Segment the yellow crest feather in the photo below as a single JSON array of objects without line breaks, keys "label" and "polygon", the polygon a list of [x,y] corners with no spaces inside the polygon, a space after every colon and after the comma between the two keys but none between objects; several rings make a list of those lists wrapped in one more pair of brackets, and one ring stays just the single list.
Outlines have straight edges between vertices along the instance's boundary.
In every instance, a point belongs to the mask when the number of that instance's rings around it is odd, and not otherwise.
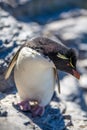
[{"label": "yellow crest feather", "polygon": [[67,57],[62,54],[58,53],[57,56],[58,57],[62,59],[66,59],[64,60],[69,59]]}]

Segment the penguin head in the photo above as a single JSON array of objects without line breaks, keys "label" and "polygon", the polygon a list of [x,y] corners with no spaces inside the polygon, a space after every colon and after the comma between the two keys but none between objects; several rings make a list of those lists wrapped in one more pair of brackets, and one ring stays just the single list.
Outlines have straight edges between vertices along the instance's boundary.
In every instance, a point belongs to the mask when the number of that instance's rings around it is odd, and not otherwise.
[{"label": "penguin head", "polygon": [[80,75],[76,68],[77,57],[76,53],[74,49],[68,49],[65,53],[64,49],[62,52],[60,51],[54,54],[51,55],[53,55],[52,58],[53,61],[56,67],[56,68],[60,70],[68,73],[72,75],[78,79],[80,78]]}]

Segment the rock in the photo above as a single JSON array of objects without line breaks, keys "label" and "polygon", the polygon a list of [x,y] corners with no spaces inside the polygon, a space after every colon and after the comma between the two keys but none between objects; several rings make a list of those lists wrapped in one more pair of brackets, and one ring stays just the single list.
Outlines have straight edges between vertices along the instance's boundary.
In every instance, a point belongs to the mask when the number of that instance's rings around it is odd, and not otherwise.
[{"label": "rock", "polygon": [[5,96],[6,95],[0,92],[0,100],[4,98]]},{"label": "rock", "polygon": [[83,44],[79,45],[79,50],[83,51],[87,51],[87,44],[81,43]]},{"label": "rock", "polygon": [[[32,16],[36,15],[37,13],[38,15],[42,14],[42,13],[47,11],[48,12],[57,11],[57,10],[62,8],[67,7],[68,3],[72,8],[72,5],[76,7],[76,6],[82,8],[80,7],[85,8],[87,8],[86,4],[87,4],[86,0],[79,0],[75,1],[71,0],[64,0],[63,2],[55,0],[53,1],[48,0],[44,2],[43,0],[36,0],[38,1],[30,0],[18,0],[20,1],[12,0],[8,1],[10,0],[5,0],[1,1],[2,4],[3,2],[6,9],[6,6],[9,7],[8,5],[10,5],[11,12],[14,11],[12,12],[16,15],[21,15],[19,16],[24,15],[26,16],[26,14]],[[45,7],[42,5],[45,4]],[[18,10],[19,8],[19,12]],[[17,10],[17,14],[16,12]]]},{"label": "rock", "polygon": [[[81,44],[79,42],[81,42],[81,37],[82,39],[83,40],[82,36],[83,38],[83,33],[86,33],[87,29],[86,31],[86,25],[87,17],[83,15],[75,18],[74,18],[70,16],[68,16],[70,17],[62,20],[62,21],[60,20],[59,22],[55,21],[50,23],[45,26],[44,33],[47,32],[53,32],[54,34],[55,35],[59,37],[57,38],[61,38],[64,42],[65,43],[68,45],[70,44],[70,46],[73,44],[77,44],[79,48],[79,45],[80,44],[80,46],[83,46],[83,43]],[[87,16],[87,11],[86,14]]]},{"label": "rock", "polygon": [[[87,102],[84,98],[84,93],[80,87],[79,81],[78,83],[77,80],[71,76],[67,76],[65,77],[64,78],[61,82],[61,95],[58,97],[60,97],[62,101],[66,102],[67,112],[70,112],[73,118],[73,116],[76,116],[78,119],[79,117],[80,116],[85,117],[84,116],[84,115],[87,116],[86,113],[87,110],[86,107]],[[74,113],[75,111],[75,115]],[[80,115],[79,114],[80,112]]]},{"label": "rock", "polygon": [[[78,107],[73,103],[68,102],[67,107],[68,108],[66,112],[64,113],[62,113],[60,112],[64,103],[62,102],[51,101],[50,105],[47,106],[45,112],[45,114],[41,117],[32,118],[31,113],[29,112],[22,112],[17,109],[17,105],[13,105],[12,106],[13,102],[16,104],[18,102],[19,98],[18,94],[16,94],[13,92],[15,94],[10,94],[6,96],[6,97],[1,100],[0,104],[2,107],[3,115],[3,119],[1,116],[0,119],[0,128],[2,128],[2,130],[6,130],[8,128],[12,130],[14,130],[14,128],[18,128],[16,129],[20,130],[24,129],[29,130],[27,129],[31,130],[34,129],[39,130],[46,129],[51,130],[55,129],[56,130],[58,129],[61,130],[69,128],[72,130],[71,128],[79,128],[80,126],[86,128],[86,125],[87,121],[85,119],[87,118],[83,118],[83,115],[81,111],[78,111]],[[80,112],[80,116],[79,113],[77,116],[77,111]],[[7,113],[7,115],[4,114],[5,110]],[[73,122],[75,125],[73,126],[72,127]],[[77,122],[78,120],[78,123],[77,124],[74,123]],[[83,120],[83,123],[80,121]],[[74,110],[75,108],[75,112]]]},{"label": "rock", "polygon": [[[17,101],[19,97],[16,93],[16,96],[15,94],[11,94],[9,95],[8,95],[4,98],[1,100],[2,108],[3,111],[6,110],[8,114],[7,113],[6,118],[4,117],[5,118],[0,117],[0,126],[4,129],[2,130],[6,130],[8,128],[10,128],[12,130],[17,127],[17,129],[21,130],[25,128],[26,129],[34,129],[34,128],[38,130],[45,129],[55,129],[55,130],[59,128],[61,130],[62,130],[67,126],[65,126],[63,117],[61,113],[60,112],[59,108],[61,109],[61,103],[59,107],[58,109],[58,103],[56,102],[52,102],[51,104],[51,108],[50,105],[46,108],[45,114],[41,117],[32,118],[31,113],[27,112],[27,114],[25,111],[25,113],[18,110],[16,106],[11,104],[13,103],[12,102],[14,102],[14,104],[15,104],[19,101]],[[4,119],[4,124],[3,124],[4,126],[2,126],[2,123]],[[5,124],[7,127],[6,129],[4,128]],[[3,116],[5,116],[4,114]]]},{"label": "rock", "polygon": [[3,41],[1,39],[0,42],[0,48],[3,44]]},{"label": "rock", "polygon": [[[83,94],[86,105],[87,107],[87,91],[84,91],[84,96]],[[87,108],[86,106],[86,110],[87,112]]]},{"label": "rock", "polygon": [[87,72],[87,59],[82,59],[84,60],[78,60],[79,71],[83,74],[86,74]]},{"label": "rock", "polygon": [[7,111],[1,111],[0,109],[0,117],[7,117]]},{"label": "rock", "polygon": [[[73,101],[76,97],[81,96],[77,94],[80,94],[80,91],[78,82],[74,77],[70,76],[65,76],[63,79],[63,81],[62,79],[60,85],[61,83],[61,93],[60,97],[63,99],[67,100],[68,101]],[[68,81],[69,81],[69,82],[68,83]]]},{"label": "rock", "polygon": [[81,87],[87,89],[87,74],[83,74],[83,76],[82,74],[79,82]]},{"label": "rock", "polygon": [[12,130],[16,130],[14,129],[19,130],[23,130],[21,129],[17,126],[14,125],[14,123],[9,123],[9,120],[8,122],[6,118],[2,118],[4,119],[0,119],[0,129],[3,130],[9,129]]}]

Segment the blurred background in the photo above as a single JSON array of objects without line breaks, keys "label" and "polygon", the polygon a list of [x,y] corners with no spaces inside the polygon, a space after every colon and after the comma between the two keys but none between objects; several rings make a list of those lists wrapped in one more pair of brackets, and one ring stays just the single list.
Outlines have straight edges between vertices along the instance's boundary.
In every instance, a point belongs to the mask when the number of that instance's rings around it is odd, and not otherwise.
[{"label": "blurred background", "polygon": [[[79,81],[70,75],[60,72],[59,73],[61,89],[61,93],[58,97],[62,100],[61,101],[65,102],[66,108],[66,113],[72,116],[72,120],[74,123],[74,129],[77,130],[87,130],[87,0],[33,0],[0,0],[0,98],[2,101],[2,105],[5,102],[8,94],[13,93],[15,95],[16,90],[15,89],[15,85],[13,79],[13,72],[9,80],[5,81],[4,76],[7,66],[15,52],[17,51],[21,44],[30,39],[37,36],[45,36],[50,38],[56,41],[60,41],[64,44],[69,47],[76,48],[78,53],[78,61],[77,66],[78,70],[81,74],[81,77]],[[68,130],[73,130],[70,126]],[[12,100],[13,102],[12,97],[7,100]],[[64,130],[62,128],[58,130]],[[9,92],[10,89],[10,93]]]}]

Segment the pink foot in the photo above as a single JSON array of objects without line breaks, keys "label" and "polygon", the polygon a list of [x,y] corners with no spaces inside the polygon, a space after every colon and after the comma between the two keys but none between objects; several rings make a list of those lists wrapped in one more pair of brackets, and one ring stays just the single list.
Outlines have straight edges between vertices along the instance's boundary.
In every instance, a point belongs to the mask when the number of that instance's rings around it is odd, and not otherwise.
[{"label": "pink foot", "polygon": [[44,113],[44,109],[45,111],[44,107],[37,105],[33,106],[33,108],[31,109],[32,115],[33,117],[38,116],[42,116]]},{"label": "pink foot", "polygon": [[31,110],[31,106],[30,108],[29,101],[27,100],[25,101],[21,101],[23,102],[18,103],[19,106],[22,111],[27,111]]}]

